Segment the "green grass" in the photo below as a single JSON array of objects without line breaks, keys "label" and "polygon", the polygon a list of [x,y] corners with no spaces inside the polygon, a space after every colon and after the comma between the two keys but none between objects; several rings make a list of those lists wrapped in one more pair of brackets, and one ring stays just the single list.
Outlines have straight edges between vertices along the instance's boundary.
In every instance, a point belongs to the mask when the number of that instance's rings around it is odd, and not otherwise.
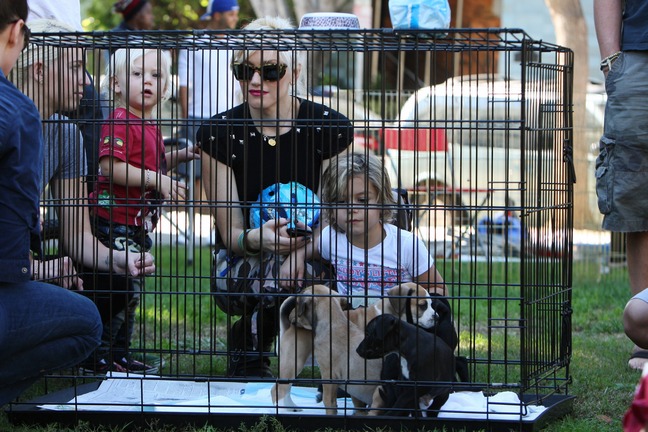
[{"label": "green grass", "polygon": [[[574,312],[572,322],[573,355],[567,372],[572,380],[568,387],[569,394],[576,396],[573,412],[566,417],[550,423],[545,430],[551,432],[620,431],[623,415],[629,406],[640,374],[627,368],[627,361],[631,345],[622,332],[621,314],[629,293],[626,269],[615,269],[609,274],[599,275],[598,266],[590,262],[579,262],[574,265],[572,308]],[[221,326],[225,325],[225,316],[219,312],[213,318],[211,306],[200,295],[185,303],[179,302],[176,294],[186,292],[209,292],[209,282],[207,277],[196,278],[191,287],[184,287],[182,280],[184,276],[209,275],[209,254],[205,251],[197,255],[197,266],[185,269],[183,256],[161,257],[160,274],[164,276],[146,288],[157,293],[155,307],[158,313],[145,316],[147,339],[152,337],[158,348],[171,350],[203,348],[207,350],[222,347],[223,341],[217,332],[205,332],[201,330],[211,320]],[[485,293],[501,300],[490,302],[472,302],[473,310],[460,303],[453,304],[460,319],[471,314],[475,317],[516,315],[508,310],[518,304],[519,292],[489,282],[510,278],[510,274],[517,274],[520,268],[493,265],[489,270],[482,265],[474,264],[458,268],[441,268],[447,280],[472,281],[477,288],[460,285],[454,286],[464,295],[481,296]],[[223,362],[207,356],[197,358],[187,355],[168,356],[167,371],[189,370],[206,374],[223,369]],[[9,424],[5,414],[0,414],[0,431],[13,430],[20,432],[71,431],[94,432],[135,430],[131,427],[109,428],[80,425],[75,429],[67,429],[52,425],[41,427],[20,427]],[[520,357],[515,331],[507,335],[492,335],[490,347],[491,355]],[[241,426],[235,430],[246,431],[284,430],[270,418],[264,418],[254,427]],[[182,429],[153,424],[141,431],[163,432],[170,431],[205,432],[218,431],[212,427]],[[461,329],[462,342],[480,342],[474,332],[480,333],[484,329],[478,327]],[[493,368],[494,373],[515,381],[518,370]],[[183,335],[178,335],[174,324],[180,323],[189,330]],[[488,347],[477,347],[475,356],[488,355]],[[31,390],[32,394],[38,394],[39,388]],[[373,428],[377,432],[384,429]]]}]

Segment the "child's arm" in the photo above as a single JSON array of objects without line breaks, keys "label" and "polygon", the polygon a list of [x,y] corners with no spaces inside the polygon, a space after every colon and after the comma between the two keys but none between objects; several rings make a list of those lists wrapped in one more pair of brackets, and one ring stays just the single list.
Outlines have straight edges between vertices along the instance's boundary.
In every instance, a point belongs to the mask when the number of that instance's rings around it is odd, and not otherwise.
[{"label": "child's arm", "polygon": [[182,200],[186,199],[186,185],[160,173],[150,170],[136,167],[118,159],[109,157],[102,157],[100,161],[101,170],[104,175],[110,176],[112,182],[119,185],[134,187],[143,187],[147,190],[157,190],[164,199],[169,200],[173,199]]},{"label": "child's arm", "polygon": [[447,296],[446,286],[444,281],[440,274],[434,265],[428,270],[417,277],[413,277],[413,281],[424,287],[431,293],[436,293],[443,296]]},{"label": "child's arm", "polygon": [[[445,283],[442,277],[434,265],[434,258],[429,252],[426,244],[419,238],[415,236],[414,251],[414,255],[412,258],[412,266],[410,270],[413,276],[412,280],[427,289],[431,294],[435,293],[443,296],[447,295]],[[421,269],[428,269],[421,273],[415,276]],[[405,243],[400,246],[406,247]]]},{"label": "child's arm", "polygon": [[320,259],[318,247],[319,242],[316,236],[315,241],[308,243],[302,247],[295,250],[288,255],[282,264],[280,271],[280,286],[286,288],[301,287],[305,272],[306,262],[308,260]]},{"label": "child's arm", "polygon": [[76,262],[100,271],[113,271],[119,274],[129,274],[133,276],[140,276],[155,272],[154,258],[150,253],[134,254],[123,251],[111,250],[98,241],[92,232],[89,213],[89,208],[84,191],[85,185],[81,177],[69,179],[54,179],[49,184],[52,196],[64,204],[56,209],[60,224],[60,240],[66,251],[70,256]]},{"label": "child's arm", "polygon": [[201,158],[200,149],[200,145],[190,145],[183,148],[177,149],[173,149],[165,153],[165,158],[166,158],[169,169],[176,167],[180,163],[189,161],[199,159]]}]

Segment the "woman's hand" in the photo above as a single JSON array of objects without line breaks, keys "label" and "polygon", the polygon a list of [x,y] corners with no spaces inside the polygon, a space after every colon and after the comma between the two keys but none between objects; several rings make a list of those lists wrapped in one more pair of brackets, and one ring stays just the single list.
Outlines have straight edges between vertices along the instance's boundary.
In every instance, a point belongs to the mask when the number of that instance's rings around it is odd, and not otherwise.
[{"label": "woman's hand", "polygon": [[[258,250],[262,249],[281,255],[287,255],[296,250],[304,247],[312,239],[308,236],[292,237],[288,234],[287,227],[290,221],[285,218],[281,218],[268,221],[259,229],[253,231],[258,231],[256,238],[248,233],[248,249]],[[262,239],[258,236],[262,236]]]},{"label": "woman's hand", "polygon": [[158,190],[163,200],[168,202],[173,200],[180,201],[185,201],[187,194],[187,187],[185,183],[175,180],[170,177],[165,175],[161,175],[160,177]]},{"label": "woman's hand", "polygon": [[200,145],[190,145],[179,149],[175,148],[169,151],[165,154],[169,168],[175,168],[178,164],[194,160],[201,159],[201,152]]},{"label": "woman's hand", "polygon": [[187,162],[193,160],[201,159],[201,153],[199,145],[191,145],[181,149],[177,151],[177,163]]},{"label": "woman's hand", "polygon": [[154,256],[149,253],[136,253],[125,251],[116,251],[112,250],[113,268],[114,271],[119,274],[129,274],[135,277],[143,276],[154,273],[156,269]]},{"label": "woman's hand", "polygon": [[64,288],[69,289],[83,290],[83,281],[78,275],[71,258],[67,256],[43,261],[32,260],[32,275],[35,280],[49,281]]}]

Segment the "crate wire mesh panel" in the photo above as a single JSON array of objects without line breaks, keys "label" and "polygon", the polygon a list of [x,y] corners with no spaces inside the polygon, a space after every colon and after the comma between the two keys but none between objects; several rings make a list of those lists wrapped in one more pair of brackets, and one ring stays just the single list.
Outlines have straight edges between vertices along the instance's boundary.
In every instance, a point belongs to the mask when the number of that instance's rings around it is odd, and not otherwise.
[{"label": "crate wire mesh panel", "polygon": [[[204,90],[191,83],[218,81],[218,98],[232,109],[244,98],[236,79],[190,74],[185,83],[176,75],[178,54],[184,50],[208,63],[208,55],[227,60],[238,50],[299,53],[305,58],[296,92],[306,101],[321,103],[350,118],[355,152],[378,156],[395,187],[407,191],[409,204],[391,205],[396,214],[412,215],[410,231],[424,242],[444,280],[459,339],[456,355],[466,357],[471,382],[453,384],[486,396],[484,408],[473,412],[457,405],[439,418],[409,417],[413,424],[456,427],[533,429],[569,406],[571,339],[572,192],[571,137],[571,91],[572,53],[564,48],[533,40],[520,30],[453,29],[443,33],[387,30],[293,31],[164,32],[68,34],[35,34],[32,41],[38,46],[56,49],[83,48],[86,67],[97,90],[95,117],[80,119],[55,116],[44,119],[45,125],[80,125],[86,137],[89,128],[97,132],[117,105],[98,85],[106,78],[107,53],[127,47],[133,52],[145,48],[172,53],[169,100],[157,105],[149,122],[158,127],[173,158],[196,141],[196,128],[206,120],[189,121],[182,116],[179,100],[182,85],[192,98],[200,99]],[[198,394],[209,402],[204,406],[188,395],[183,413],[192,421],[239,424],[242,416],[251,423],[267,412],[287,425],[309,428],[270,400],[269,388],[277,378],[239,378],[228,376],[228,362],[232,360],[228,330],[237,319],[216,307],[211,287],[213,250],[226,233],[215,233],[213,214],[251,211],[251,201],[208,200],[205,183],[220,191],[234,186],[216,182],[217,172],[204,172],[205,163],[187,162],[167,174],[188,186],[186,199],[161,199],[156,208],[159,222],[150,234],[157,272],[141,281],[140,302],[136,312],[128,354],[153,367],[143,374],[116,375],[114,387],[133,388],[136,395],[149,395],[150,386],[162,382],[175,386],[202,383]],[[15,421],[82,420],[115,422],[109,413],[120,410],[120,420],[136,421],[175,412],[178,403],[129,399],[116,406],[99,399],[69,404],[67,411],[36,409],[44,401],[63,403],[102,384],[103,373],[74,368],[44,378],[42,399],[15,402],[9,409]],[[84,206],[95,212],[99,204],[88,200],[79,184],[51,182],[42,199],[43,215],[47,218],[46,253],[54,256],[67,252],[63,233],[75,230]],[[77,263],[86,285],[85,294],[105,303],[106,323],[132,297],[123,289],[132,285],[122,277]],[[350,399],[339,403],[337,417],[316,410],[317,426],[351,427],[371,424],[371,418],[354,416]],[[266,401],[230,402],[227,410],[218,411],[215,390],[253,393],[261,387]],[[321,378],[316,361],[293,381],[293,393],[332,381]],[[85,143],[89,180],[96,180],[99,142]],[[276,377],[281,360],[278,340],[264,352]],[[73,145],[63,160],[80,165],[85,163]],[[288,161],[279,154],[275,163],[297,169],[301,160]],[[487,398],[510,391],[520,402]],[[528,413],[536,406],[547,407],[546,413],[528,420]],[[14,71],[12,77],[23,90],[32,85]],[[109,340],[108,364],[121,342]],[[70,92],[61,80],[47,91]],[[266,295],[277,304],[287,295],[271,292]],[[138,175],[140,193],[147,180],[144,172]],[[66,209],[77,215],[55,222]],[[213,107],[203,107],[206,119],[216,114]],[[253,126],[263,131],[269,126],[261,121]],[[332,204],[321,202],[322,215]],[[263,154],[246,154],[246,158],[263,158]],[[75,189],[61,194],[60,185]],[[315,121],[307,116],[303,128]],[[330,136],[323,143],[330,152]],[[233,129],[238,119],[224,125]],[[56,112],[74,111],[58,106]],[[154,173],[158,183],[166,178]]]}]

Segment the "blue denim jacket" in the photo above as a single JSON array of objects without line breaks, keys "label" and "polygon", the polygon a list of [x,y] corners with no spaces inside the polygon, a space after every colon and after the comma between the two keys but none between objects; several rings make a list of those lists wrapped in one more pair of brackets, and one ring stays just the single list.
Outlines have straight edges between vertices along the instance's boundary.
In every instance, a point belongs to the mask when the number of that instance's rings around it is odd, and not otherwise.
[{"label": "blue denim jacket", "polygon": [[43,146],[40,114],[32,101],[15,87],[0,70],[0,222],[0,283],[4,282],[15,283],[29,280],[31,275],[29,259],[30,239],[38,236],[40,231],[39,216],[39,204],[42,170],[42,158]]}]

